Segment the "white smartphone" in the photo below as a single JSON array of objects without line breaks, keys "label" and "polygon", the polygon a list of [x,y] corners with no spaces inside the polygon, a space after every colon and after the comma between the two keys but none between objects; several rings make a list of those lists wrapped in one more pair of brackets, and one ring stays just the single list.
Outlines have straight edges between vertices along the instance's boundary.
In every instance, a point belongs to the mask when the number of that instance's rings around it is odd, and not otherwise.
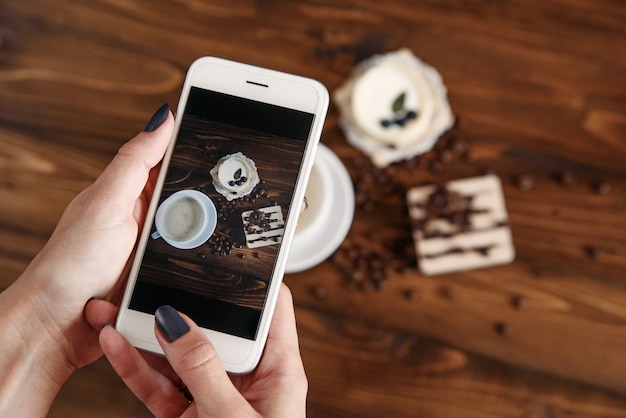
[{"label": "white smartphone", "polygon": [[177,110],[174,134],[164,158],[115,327],[137,348],[163,354],[154,334],[154,314],[157,308],[167,304],[191,317],[204,331],[214,345],[227,371],[240,374],[253,370],[260,358],[268,333],[290,246],[328,107],[328,92],[322,84],[311,79],[212,57],[202,57],[189,68]]}]

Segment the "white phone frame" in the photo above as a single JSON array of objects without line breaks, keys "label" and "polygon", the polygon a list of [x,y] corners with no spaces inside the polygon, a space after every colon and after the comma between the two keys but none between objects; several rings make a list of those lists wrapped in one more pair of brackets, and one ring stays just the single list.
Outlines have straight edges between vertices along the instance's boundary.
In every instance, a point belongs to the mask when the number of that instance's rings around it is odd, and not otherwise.
[{"label": "white phone frame", "polygon": [[179,131],[191,87],[196,87],[314,114],[314,118],[304,155],[302,166],[294,192],[279,253],[276,260],[274,275],[271,280],[255,341],[203,328],[204,332],[214,345],[227,372],[238,374],[248,373],[255,368],[260,358],[268,335],[270,324],[284,272],[290,247],[296,227],[299,207],[298,202],[302,201],[320,138],[329,102],[328,90],[320,83],[311,79],[214,57],[201,57],[189,67],[177,109],[174,131],[165,155],[137,248],[137,255],[133,263],[115,327],[136,347],[156,353],[164,354],[154,335],[154,316],[130,309],[129,304],[147,243],[168,167]]}]

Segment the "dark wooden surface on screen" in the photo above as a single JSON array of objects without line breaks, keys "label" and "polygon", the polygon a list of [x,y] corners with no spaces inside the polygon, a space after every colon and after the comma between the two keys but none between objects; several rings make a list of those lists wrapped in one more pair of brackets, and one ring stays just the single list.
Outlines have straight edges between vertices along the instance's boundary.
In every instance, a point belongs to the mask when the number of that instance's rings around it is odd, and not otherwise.
[{"label": "dark wooden surface on screen", "polygon": [[[626,53],[626,4],[620,0],[592,0],[294,1],[218,1],[2,0],[0,10],[0,286],[9,286],[44,244],[69,200],[94,180],[124,141],[141,130],[154,110],[164,101],[176,104],[186,68],[197,56],[214,55],[317,78],[333,91],[348,77],[355,62],[378,52],[407,47],[441,71],[458,124],[445,138],[463,144],[450,154],[439,148],[417,164],[399,164],[383,172],[373,171],[368,160],[346,143],[333,105],[321,140],[345,161],[359,193],[359,206],[345,246],[396,264],[382,284],[354,285],[331,260],[309,271],[286,277],[295,299],[302,354],[310,382],[308,408],[310,417],[626,417]],[[403,193],[409,186],[475,175],[490,169],[501,176],[518,257],[508,266],[424,278],[412,265]],[[102,359],[71,377],[53,407],[51,417],[148,416]],[[521,175],[532,175],[535,187],[526,191],[518,186]]]},{"label": "dark wooden surface on screen", "polygon": [[[209,197],[216,207],[218,218],[217,226],[210,240],[194,249],[183,250],[172,247],[162,239],[148,241],[141,278],[148,282],[174,287],[216,299],[261,310],[265,300],[266,285],[271,276],[279,244],[271,244],[254,248],[247,248],[241,213],[278,205],[286,217],[302,154],[303,142],[294,143],[276,136],[206,121],[194,116],[185,116],[179,138],[163,188],[162,201],[178,190],[188,189],[197,190]],[[255,162],[260,181],[248,195],[229,201],[214,188],[210,172],[221,158],[239,152]],[[218,238],[223,238],[225,243],[219,244]]]}]

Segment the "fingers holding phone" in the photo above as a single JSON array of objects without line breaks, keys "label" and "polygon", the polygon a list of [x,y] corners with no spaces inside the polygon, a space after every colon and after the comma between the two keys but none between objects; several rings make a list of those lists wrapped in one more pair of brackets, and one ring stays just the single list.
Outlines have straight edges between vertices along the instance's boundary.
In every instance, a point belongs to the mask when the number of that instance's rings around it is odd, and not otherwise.
[{"label": "fingers holding phone", "polygon": [[[169,364],[158,362],[164,358],[148,353],[141,353],[110,325],[105,323],[100,332],[101,346],[110,363],[131,390],[148,408],[156,416],[180,416],[189,409],[192,416],[241,416],[304,417],[307,383],[299,352],[292,299],[286,286],[282,285],[269,335],[268,343],[257,369],[248,375],[228,376],[213,346],[198,326],[186,316],[167,306],[159,308],[155,316],[155,333]],[[90,301],[85,308],[86,318],[94,328],[99,328],[102,321],[109,320],[116,308],[106,301]]]}]

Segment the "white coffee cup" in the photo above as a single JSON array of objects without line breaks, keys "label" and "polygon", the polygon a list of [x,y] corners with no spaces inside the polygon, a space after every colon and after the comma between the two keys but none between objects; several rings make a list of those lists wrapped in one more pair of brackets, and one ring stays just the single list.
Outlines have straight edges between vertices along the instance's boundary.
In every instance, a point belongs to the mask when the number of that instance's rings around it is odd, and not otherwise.
[{"label": "white coffee cup", "polygon": [[286,268],[286,273],[295,273],[311,268],[325,260],[341,245],[349,230],[353,221],[355,198],[351,179],[347,170],[339,158],[326,146],[320,143],[305,193],[308,203],[307,209],[300,214]]},{"label": "white coffee cup", "polygon": [[330,173],[324,169],[325,167],[316,162],[312,168],[306,189],[305,194],[307,201],[307,206],[306,210],[300,213],[296,230],[296,234],[298,238],[304,241],[312,239],[315,234],[317,228],[324,223],[331,211],[332,207],[330,192],[332,188],[332,179]]},{"label": "white coffee cup", "polygon": [[172,194],[162,202],[156,212],[155,221],[156,231],[150,236],[154,239],[163,238],[169,245],[181,249],[190,249],[198,247],[208,240],[214,231],[217,219],[217,213],[212,201],[203,193],[195,190],[182,190]]}]

